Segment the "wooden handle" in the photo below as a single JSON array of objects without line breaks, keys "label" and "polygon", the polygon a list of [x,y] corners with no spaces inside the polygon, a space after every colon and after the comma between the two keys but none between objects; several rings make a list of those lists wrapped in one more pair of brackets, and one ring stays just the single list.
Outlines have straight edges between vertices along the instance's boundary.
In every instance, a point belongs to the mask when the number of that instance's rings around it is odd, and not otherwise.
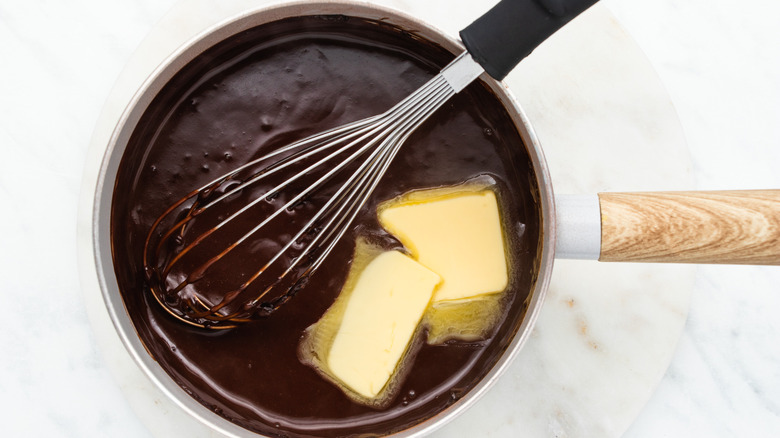
[{"label": "wooden handle", "polygon": [[601,216],[601,261],[746,264],[780,265],[780,190],[757,190],[753,191],[614,193],[599,193]]}]

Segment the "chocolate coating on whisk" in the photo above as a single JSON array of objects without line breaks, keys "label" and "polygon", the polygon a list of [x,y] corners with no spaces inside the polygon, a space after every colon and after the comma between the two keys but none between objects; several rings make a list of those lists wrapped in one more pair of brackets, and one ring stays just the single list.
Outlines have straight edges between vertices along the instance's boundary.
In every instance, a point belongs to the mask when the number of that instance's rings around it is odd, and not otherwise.
[{"label": "chocolate coating on whisk", "polygon": [[[143,267],[144,240],[155,219],[176,200],[218,176],[271,150],[305,136],[383,111],[428,80],[455,56],[389,25],[346,17],[306,17],[280,21],[244,32],[212,48],[183,69],[160,93],[140,120],[122,160],[112,206],[112,244],[115,268],[124,302],[141,340],[163,369],[200,403],[240,426],[268,435],[331,436],[392,433],[419,423],[451,405],[481,379],[501,356],[525,313],[525,299],[535,280],[540,229],[534,172],[511,117],[483,83],[475,83],[456,96],[417,131],[403,147],[349,233],[295,297],[268,318],[219,332],[193,328],[174,319],[154,301]],[[376,223],[376,204],[411,190],[456,184],[481,175],[496,181],[513,266],[504,319],[491,338],[481,343],[422,347],[397,398],[382,412],[353,403],[341,391],[298,360],[296,351],[303,330],[321,317],[337,295],[347,273],[357,235],[389,249],[401,246]],[[265,239],[194,287],[205,289],[256,269],[259,260],[278,249],[278,243]],[[310,203],[290,212],[289,221],[275,225],[272,234],[290,234],[298,214],[320,201],[316,194]],[[228,229],[222,239],[235,239]]]}]

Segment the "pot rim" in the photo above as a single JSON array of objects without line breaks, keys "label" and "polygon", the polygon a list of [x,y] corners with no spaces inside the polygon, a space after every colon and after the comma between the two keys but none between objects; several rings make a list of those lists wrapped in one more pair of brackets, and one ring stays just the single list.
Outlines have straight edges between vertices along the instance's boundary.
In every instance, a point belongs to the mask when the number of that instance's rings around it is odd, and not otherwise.
[{"label": "pot rim", "polygon": [[[114,271],[110,237],[110,213],[117,170],[128,141],[138,121],[151,101],[176,72],[209,47],[241,31],[276,20],[303,15],[339,14],[386,21],[406,29],[415,29],[416,34],[434,41],[454,54],[465,50],[460,42],[432,25],[393,8],[349,0],[317,0],[284,2],[252,8],[206,28],[173,51],[149,75],[135,93],[117,121],[105,149],[96,180],[92,181],[85,177],[85,188],[91,195],[79,215],[92,215],[87,226],[91,242],[88,260],[80,260],[90,271],[95,270],[102,297],[112,323],[123,345],[146,377],[171,400],[192,417],[214,431],[229,437],[255,437],[260,435],[235,424],[213,412],[198,402],[179,386],[149,354],[137,334],[124,305]],[[537,318],[549,284],[553,265],[556,233],[556,220],[554,196],[548,167],[538,139],[527,117],[506,85],[483,74],[481,78],[503,103],[515,123],[531,159],[538,188],[539,219],[541,223],[537,278],[527,300],[527,311],[506,350],[488,373],[473,389],[452,405],[420,423],[392,435],[396,437],[414,437],[426,435],[443,426],[469,408],[493,386],[515,358],[527,339]]]}]

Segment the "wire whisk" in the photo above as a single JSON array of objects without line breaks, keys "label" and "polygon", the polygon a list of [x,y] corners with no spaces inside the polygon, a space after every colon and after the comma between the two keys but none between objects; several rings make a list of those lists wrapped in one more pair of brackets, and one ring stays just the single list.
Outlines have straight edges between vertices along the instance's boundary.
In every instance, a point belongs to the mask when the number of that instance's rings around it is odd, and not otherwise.
[{"label": "wire whisk", "polygon": [[[371,195],[401,146],[416,128],[458,91],[453,87],[452,68],[450,66],[386,112],[311,136],[276,150],[221,176],[178,200],[155,220],[146,238],[143,256],[144,269],[153,296],[172,316],[190,325],[215,329],[230,328],[239,323],[270,314],[294,295],[334,248]],[[334,190],[324,203],[277,252],[237,286],[223,290],[215,300],[191,286],[208,278],[228,256],[231,252],[255,239],[286,211],[290,211],[342,174]],[[189,272],[182,271],[183,260],[198,247],[213,248],[220,239],[215,236],[221,230],[231,226],[243,215],[247,215],[261,204],[266,204],[264,216],[241,236],[198,263],[188,263]],[[219,204],[226,204],[240,196],[246,197],[251,188],[282,174],[282,181],[259,190],[226,217],[205,229],[197,223]],[[296,183],[306,185],[271,210],[266,207],[281,193],[296,188]],[[482,71],[465,52],[449,66],[459,62],[471,66],[475,77]],[[288,258],[286,266],[280,267],[283,258]]]}]

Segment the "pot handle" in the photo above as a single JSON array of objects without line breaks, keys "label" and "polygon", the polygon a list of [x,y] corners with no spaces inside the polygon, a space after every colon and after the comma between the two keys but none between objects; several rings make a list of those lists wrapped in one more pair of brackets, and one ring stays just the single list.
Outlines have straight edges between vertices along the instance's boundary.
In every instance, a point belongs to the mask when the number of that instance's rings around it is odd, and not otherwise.
[{"label": "pot handle", "polygon": [[556,258],[594,259],[612,262],[652,262],[780,265],[780,190],[748,190],[736,191],[601,193],[597,195],[565,195],[555,198],[558,222]]},{"label": "pot handle", "polygon": [[594,4],[598,0],[503,0],[460,32],[460,37],[473,59],[483,67],[487,73],[497,80],[502,80],[515,66],[541,43],[567,23]]}]

